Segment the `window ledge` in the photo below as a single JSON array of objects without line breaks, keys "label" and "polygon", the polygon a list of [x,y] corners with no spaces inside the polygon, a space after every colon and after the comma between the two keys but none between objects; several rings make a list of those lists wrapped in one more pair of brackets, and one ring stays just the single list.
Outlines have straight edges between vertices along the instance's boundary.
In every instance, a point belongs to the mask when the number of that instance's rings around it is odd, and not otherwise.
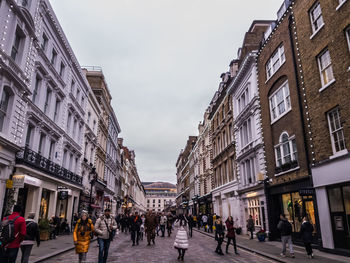
[{"label": "window ledge", "polygon": [[344,155],[348,154],[349,151],[346,149],[339,151],[334,154],[333,155],[329,157],[329,159],[333,159]]},{"label": "window ledge", "polygon": [[347,1],[346,0],[341,3],[336,7],[336,11],[338,11]]},{"label": "window ledge", "polygon": [[276,176],[274,177],[280,176],[284,174],[292,172],[296,170],[300,169],[300,166],[297,166],[297,167],[284,171],[274,175]]},{"label": "window ledge", "polygon": [[325,24],[324,23],[310,36],[310,40],[314,38],[315,36],[315,34],[316,36],[318,32],[323,28]]},{"label": "window ledge", "polygon": [[326,89],[335,82],[335,79],[332,80],[324,86],[318,90],[320,91],[318,92],[321,92]]},{"label": "window ledge", "polygon": [[275,123],[284,116],[292,110],[291,106],[290,109],[286,111],[278,117],[272,121],[271,121],[270,125],[274,124]]}]

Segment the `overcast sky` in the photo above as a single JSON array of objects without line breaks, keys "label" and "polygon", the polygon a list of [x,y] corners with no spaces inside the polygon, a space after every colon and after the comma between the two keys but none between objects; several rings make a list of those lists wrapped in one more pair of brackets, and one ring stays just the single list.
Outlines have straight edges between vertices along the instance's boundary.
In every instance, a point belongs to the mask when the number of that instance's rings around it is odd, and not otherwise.
[{"label": "overcast sky", "polygon": [[112,104],[122,130],[121,136],[128,147],[135,150],[137,167],[141,181],[163,181],[176,182],[176,172],[175,165],[179,152],[185,146],[188,135],[198,135],[197,125],[203,118],[203,114],[218,87],[220,73],[228,71],[229,62],[236,57],[238,48],[242,45],[243,37],[253,20],[265,20],[276,19],[276,13],[283,1],[279,0],[142,0],[51,0],[52,5],[67,37],[81,65],[93,65],[102,67],[113,97]]}]

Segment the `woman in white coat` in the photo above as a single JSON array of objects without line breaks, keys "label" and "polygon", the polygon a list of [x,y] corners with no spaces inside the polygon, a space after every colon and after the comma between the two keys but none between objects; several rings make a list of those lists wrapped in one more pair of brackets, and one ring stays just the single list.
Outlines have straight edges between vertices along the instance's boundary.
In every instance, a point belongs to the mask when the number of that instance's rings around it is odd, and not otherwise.
[{"label": "woman in white coat", "polygon": [[174,224],[174,227],[178,228],[174,243],[174,248],[178,250],[179,256],[178,255],[178,260],[184,260],[185,251],[187,250],[189,245],[188,242],[188,236],[187,231],[188,223],[187,219],[182,215],[184,214],[180,214]]}]

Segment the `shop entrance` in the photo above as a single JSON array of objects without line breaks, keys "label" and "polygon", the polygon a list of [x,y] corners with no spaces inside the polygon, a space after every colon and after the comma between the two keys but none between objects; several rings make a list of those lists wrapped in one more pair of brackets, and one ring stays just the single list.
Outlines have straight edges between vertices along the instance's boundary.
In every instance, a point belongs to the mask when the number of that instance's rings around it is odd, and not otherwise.
[{"label": "shop entrance", "polygon": [[25,184],[24,188],[19,188],[18,194],[17,205],[20,205],[22,209],[21,213],[20,214],[23,218],[25,215],[26,208],[26,204],[28,193],[28,188]]}]

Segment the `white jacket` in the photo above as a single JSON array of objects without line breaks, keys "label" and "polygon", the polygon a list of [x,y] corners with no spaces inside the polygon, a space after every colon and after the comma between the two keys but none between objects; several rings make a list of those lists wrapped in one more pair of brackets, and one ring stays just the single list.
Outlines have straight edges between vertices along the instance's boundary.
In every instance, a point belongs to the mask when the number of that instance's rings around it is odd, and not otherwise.
[{"label": "white jacket", "polygon": [[188,241],[187,228],[186,226],[180,226],[180,224],[179,220],[176,220],[176,221],[174,224],[175,227],[178,228],[174,243],[174,247],[178,249],[178,248],[183,249],[188,249],[189,245]]},{"label": "white jacket", "polygon": [[[104,215],[97,219],[97,220],[95,224],[95,231],[98,235],[99,238],[104,239],[109,239],[109,234],[108,230],[111,232],[112,230],[116,230],[117,229],[117,225],[115,219],[111,216],[108,218],[107,219]],[[107,222],[107,226],[106,224]],[[107,227],[108,224],[108,228]]]}]

